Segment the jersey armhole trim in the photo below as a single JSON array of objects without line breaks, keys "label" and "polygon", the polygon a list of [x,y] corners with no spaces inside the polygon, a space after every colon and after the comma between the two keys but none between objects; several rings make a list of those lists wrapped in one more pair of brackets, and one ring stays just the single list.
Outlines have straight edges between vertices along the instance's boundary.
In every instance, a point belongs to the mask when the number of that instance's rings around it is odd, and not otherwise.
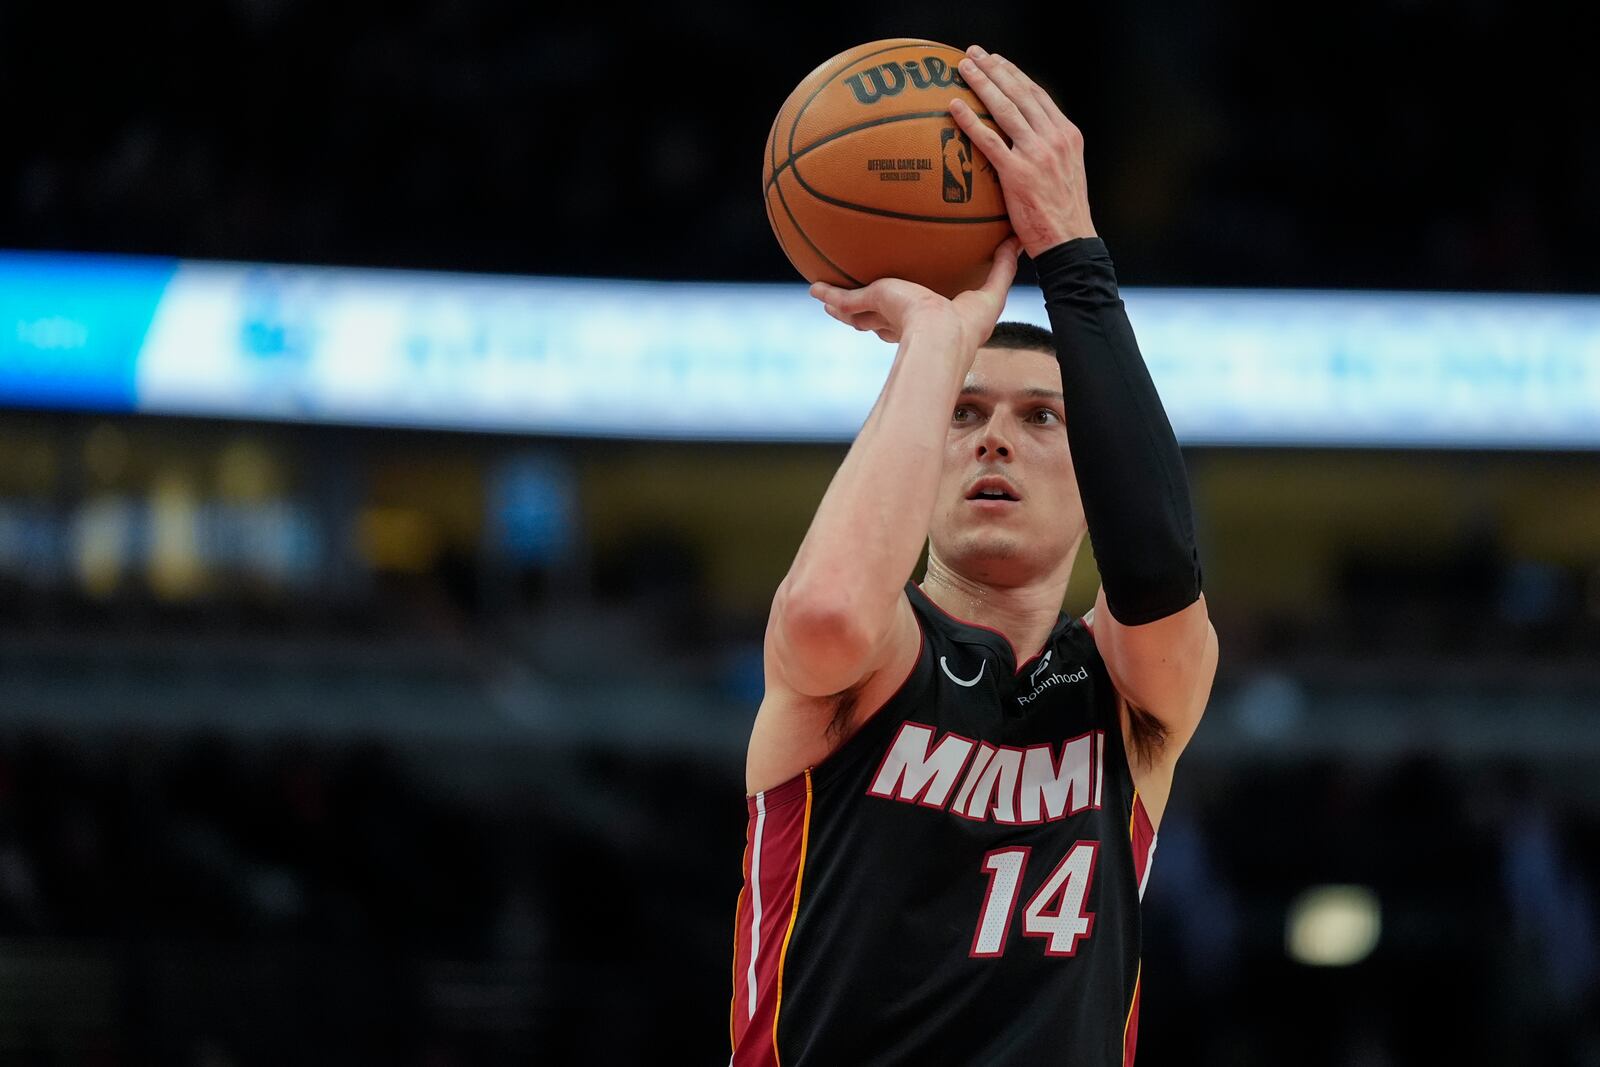
[{"label": "jersey armhole trim", "polygon": [[893,693],[869,714],[865,722],[848,738],[822,760],[782,783],[755,795],[747,795],[747,811],[752,818],[756,814],[756,798],[761,796],[768,811],[806,798],[809,792],[808,779],[818,784],[825,783],[842,763],[846,753],[853,751],[861,740],[883,718],[883,714],[902,698],[923,666],[923,659],[929,648],[928,638],[921,616],[913,609],[919,636],[918,650],[907,673]]}]

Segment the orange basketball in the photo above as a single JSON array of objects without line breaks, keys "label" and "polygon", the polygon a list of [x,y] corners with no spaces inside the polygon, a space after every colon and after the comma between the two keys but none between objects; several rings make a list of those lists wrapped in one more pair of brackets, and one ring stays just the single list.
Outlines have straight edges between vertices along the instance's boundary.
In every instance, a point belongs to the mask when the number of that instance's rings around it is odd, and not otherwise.
[{"label": "orange basketball", "polygon": [[763,167],[763,190],[768,218],[786,255],[805,278],[854,288],[882,277],[906,278],[949,296],[982,284],[995,247],[1011,232],[998,178],[988,160],[972,146],[947,110],[951,98],[963,98],[991,127],[992,119],[955,69],[965,52],[925,39],[888,39],[852,47],[818,67],[799,84],[781,108],[770,131]]}]

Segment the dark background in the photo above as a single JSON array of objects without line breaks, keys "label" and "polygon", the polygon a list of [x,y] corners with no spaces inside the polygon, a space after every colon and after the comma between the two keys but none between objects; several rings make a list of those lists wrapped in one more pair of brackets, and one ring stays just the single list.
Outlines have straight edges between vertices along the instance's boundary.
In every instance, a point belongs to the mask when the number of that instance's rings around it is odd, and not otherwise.
[{"label": "dark background", "polygon": [[[0,1064],[724,1063],[732,928],[743,829],[742,748],[757,700],[764,608],[843,449],[535,439],[0,411]],[[247,2],[108,6],[16,0],[0,7],[0,247],[616,277],[792,280],[759,204],[757,156],[772,116],[794,83],[831,54],[874,37],[922,36],[1004,52],[1045,84],[1084,131],[1095,220],[1129,284],[1596,292],[1600,145],[1595,65],[1570,13],[1534,4],[1397,2],[1287,9],[1263,3],[814,7],[785,16],[756,6]],[[1212,609],[1224,648],[1215,699],[1179,777],[1148,894],[1140,1064],[1600,1064],[1600,660],[1600,462],[1593,454],[1192,450],[1189,454]],[[1284,955],[1285,916],[1299,892],[1323,883],[1369,885],[1383,904],[1383,936],[1373,956],[1349,968],[1310,968]],[[529,461],[565,473],[571,538],[535,557],[509,556],[495,536],[500,478]],[[146,532],[110,564],[85,546],[121,522]],[[156,529],[176,513],[203,533],[175,564]],[[1095,576],[1084,567],[1066,606],[1086,610]]]},{"label": "dark background", "polygon": [[811,5],[787,15],[751,6],[685,2],[620,8],[484,2],[319,3],[277,0],[111,6],[15,0],[0,11],[0,88],[8,125],[0,157],[7,188],[0,230],[11,246],[155,252],[201,257],[567,274],[685,278],[787,278],[759,206],[757,155],[778,104],[814,65],[849,46],[882,37],[916,36],[1001,50],[1050,89],[1086,135],[1093,209],[1131,284],[1586,290],[1597,288],[1600,77],[1573,7],[1488,0],[1370,0],[1291,11],[1265,3]]}]

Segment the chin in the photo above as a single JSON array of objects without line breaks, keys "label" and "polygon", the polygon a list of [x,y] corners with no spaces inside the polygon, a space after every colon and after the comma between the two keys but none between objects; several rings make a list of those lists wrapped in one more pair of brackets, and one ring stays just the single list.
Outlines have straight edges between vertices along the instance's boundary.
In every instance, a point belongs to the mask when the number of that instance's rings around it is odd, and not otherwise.
[{"label": "chin", "polygon": [[957,541],[957,550],[948,562],[965,575],[976,580],[994,583],[1015,579],[1032,570],[1024,541],[1013,532],[990,529],[967,532]]},{"label": "chin", "polygon": [[951,567],[971,579],[999,586],[1022,585],[1054,570],[1071,550],[1076,539],[1062,543],[1055,534],[1033,533],[991,525],[968,525],[954,536],[940,556]]}]

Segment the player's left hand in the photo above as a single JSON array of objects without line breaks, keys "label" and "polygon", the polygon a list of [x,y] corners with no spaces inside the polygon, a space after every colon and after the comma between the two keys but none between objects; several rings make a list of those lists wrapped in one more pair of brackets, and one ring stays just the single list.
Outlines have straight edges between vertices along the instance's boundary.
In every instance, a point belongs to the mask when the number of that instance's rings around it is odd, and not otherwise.
[{"label": "player's left hand", "polygon": [[960,76],[978,96],[1006,138],[987,126],[963,100],[951,100],[951,114],[973,145],[987,157],[999,177],[1011,224],[1029,256],[1036,256],[1051,247],[1071,239],[1096,236],[1088,205],[1082,133],[1062,112],[1049,95],[1007,59],[973,45],[959,65]]}]

